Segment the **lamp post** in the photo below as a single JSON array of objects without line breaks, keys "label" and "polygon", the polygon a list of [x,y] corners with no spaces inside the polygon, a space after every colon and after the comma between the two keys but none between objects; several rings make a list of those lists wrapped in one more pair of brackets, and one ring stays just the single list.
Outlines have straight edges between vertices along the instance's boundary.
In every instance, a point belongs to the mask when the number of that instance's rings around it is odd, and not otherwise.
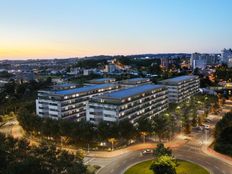
[{"label": "lamp post", "polygon": [[109,138],[108,140],[111,144],[111,148],[112,152],[114,148],[114,142],[115,144],[116,140],[115,138]]},{"label": "lamp post", "polygon": [[143,143],[145,143],[146,140],[145,140],[147,133],[148,132],[140,132],[141,136],[142,134],[143,139]]}]

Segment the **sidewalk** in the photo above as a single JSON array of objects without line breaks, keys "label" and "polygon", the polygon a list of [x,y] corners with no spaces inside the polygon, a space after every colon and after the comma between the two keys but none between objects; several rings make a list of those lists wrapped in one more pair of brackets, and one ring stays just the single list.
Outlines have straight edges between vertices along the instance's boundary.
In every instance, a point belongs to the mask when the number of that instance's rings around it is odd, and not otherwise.
[{"label": "sidewalk", "polygon": [[[126,148],[121,149],[109,152],[105,151],[91,151],[87,154],[84,156],[89,157],[105,157],[103,158],[111,157],[115,157],[126,153],[132,151],[136,151],[149,148],[154,148],[156,147],[156,143],[141,143],[143,144],[138,144],[130,146]],[[178,136],[173,140],[169,142],[165,143],[164,143],[166,147],[175,148],[179,147],[183,145],[187,142],[183,137],[179,136]]]}]

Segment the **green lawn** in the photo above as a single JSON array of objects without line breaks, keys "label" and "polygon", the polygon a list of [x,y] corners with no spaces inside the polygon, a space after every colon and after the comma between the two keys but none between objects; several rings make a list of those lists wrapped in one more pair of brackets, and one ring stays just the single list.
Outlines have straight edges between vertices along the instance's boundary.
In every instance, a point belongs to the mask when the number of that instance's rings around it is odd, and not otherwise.
[{"label": "green lawn", "polygon": [[[209,172],[200,166],[193,163],[188,162],[186,161],[178,160],[178,162],[179,166],[176,168],[177,174],[209,174]],[[152,162],[152,160],[150,160],[138,164],[128,169],[124,174],[153,174],[153,173],[149,168]]]}]

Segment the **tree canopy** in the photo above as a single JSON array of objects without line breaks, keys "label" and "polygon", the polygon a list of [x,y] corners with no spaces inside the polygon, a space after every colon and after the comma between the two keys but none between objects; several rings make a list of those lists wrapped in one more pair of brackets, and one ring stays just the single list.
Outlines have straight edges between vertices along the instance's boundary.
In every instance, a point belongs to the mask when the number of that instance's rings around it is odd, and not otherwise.
[{"label": "tree canopy", "polygon": [[215,131],[215,135],[216,139],[214,149],[219,152],[222,153],[226,154],[230,156],[232,156],[232,112],[228,113],[226,113],[224,117],[217,123]]},{"label": "tree canopy", "polygon": [[159,157],[154,161],[153,161],[152,165],[150,167],[151,170],[153,170],[154,174],[176,174],[176,168],[177,164],[176,160],[172,157],[170,156],[164,155]]},{"label": "tree canopy", "polygon": [[86,168],[83,163],[82,159],[79,154],[71,154],[66,151],[58,149],[53,145],[43,143],[38,146],[29,146],[29,142],[23,139],[15,139],[11,137],[7,137],[0,133],[0,173],[3,174],[21,174],[25,173],[36,174],[55,174],[59,173],[68,174],[83,174],[87,173]]}]

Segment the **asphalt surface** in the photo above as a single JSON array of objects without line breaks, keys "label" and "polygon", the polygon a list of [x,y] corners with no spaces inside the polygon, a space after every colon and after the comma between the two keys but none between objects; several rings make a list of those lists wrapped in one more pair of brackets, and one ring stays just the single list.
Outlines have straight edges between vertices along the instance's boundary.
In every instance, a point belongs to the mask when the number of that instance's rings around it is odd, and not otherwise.
[{"label": "asphalt surface", "polygon": [[[210,156],[204,153],[202,150],[203,143],[209,138],[211,130],[207,131],[207,133],[204,131],[197,130],[193,130],[192,137],[192,138],[189,142],[182,146],[174,150],[173,149],[173,153],[176,158],[186,160],[197,164],[205,168],[212,174],[232,174],[232,166],[223,161],[220,160]],[[131,166],[135,164],[146,160],[153,159],[152,154],[142,155],[141,151],[132,151],[125,154],[112,158],[92,158],[86,159],[87,163],[101,166],[101,169],[96,173],[99,174],[122,174]],[[209,125],[212,126],[218,121],[214,117]]]},{"label": "asphalt surface", "polygon": [[[213,174],[232,174],[232,166],[224,162],[213,157],[211,157],[205,154],[201,151],[201,145],[197,145],[192,143],[188,143],[180,148],[173,151],[174,155],[176,158],[186,160],[197,164],[205,168]],[[153,159],[152,155],[148,154],[146,155],[142,155],[141,151],[137,151],[133,152],[130,152],[112,159],[113,158],[92,158],[90,163],[102,166],[102,168],[96,173],[101,174],[122,174],[131,166],[137,163],[147,160]]]}]

